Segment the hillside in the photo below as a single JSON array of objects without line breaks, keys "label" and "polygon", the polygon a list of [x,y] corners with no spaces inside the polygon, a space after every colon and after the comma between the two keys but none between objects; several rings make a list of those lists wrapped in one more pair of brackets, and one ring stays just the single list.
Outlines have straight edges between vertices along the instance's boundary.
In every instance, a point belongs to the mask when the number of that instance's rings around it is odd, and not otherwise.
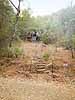
[{"label": "hillside", "polygon": [[[74,79],[75,77],[75,67],[74,69],[75,63],[75,59],[72,59],[70,51],[66,50],[65,49],[60,47],[61,48],[57,48],[57,52],[55,47],[51,45],[45,45],[41,43],[33,43],[27,42],[29,43],[22,43],[21,47],[19,48],[22,48],[24,52],[24,53],[23,57],[15,58],[0,58],[0,64],[1,76],[8,77],[13,77],[11,78],[16,77],[16,78],[20,77],[26,79],[43,80],[48,81],[46,82],[51,82],[52,80],[60,82],[70,81]],[[66,70],[66,73],[65,73],[63,65],[64,63],[64,61],[67,61],[68,62],[68,66]],[[48,60],[45,60],[43,56],[44,55],[47,53],[49,56]],[[52,71],[52,69],[53,70],[53,74]],[[53,65],[53,69],[52,68]],[[66,78],[65,76],[66,74]]]}]

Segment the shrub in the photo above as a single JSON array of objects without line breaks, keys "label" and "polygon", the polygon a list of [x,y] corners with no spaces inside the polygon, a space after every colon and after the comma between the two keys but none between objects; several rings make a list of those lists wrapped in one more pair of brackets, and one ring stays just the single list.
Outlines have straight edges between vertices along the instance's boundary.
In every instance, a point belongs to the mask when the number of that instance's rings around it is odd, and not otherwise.
[{"label": "shrub", "polygon": [[9,49],[7,48],[1,48],[0,51],[0,57],[7,57],[9,52]]},{"label": "shrub", "polygon": [[49,44],[49,38],[47,34],[45,34],[41,37],[41,41],[42,40],[44,44]]},{"label": "shrub", "polygon": [[49,59],[49,55],[50,54],[46,53],[43,55],[43,59],[46,61],[50,60]]},{"label": "shrub", "polygon": [[0,56],[3,57],[17,57],[22,55],[23,54],[23,50],[20,48],[16,47],[12,47],[10,48],[1,48],[0,51]]},{"label": "shrub", "polygon": [[17,57],[22,55],[23,54],[23,50],[17,47],[15,47],[14,50],[14,55]]}]

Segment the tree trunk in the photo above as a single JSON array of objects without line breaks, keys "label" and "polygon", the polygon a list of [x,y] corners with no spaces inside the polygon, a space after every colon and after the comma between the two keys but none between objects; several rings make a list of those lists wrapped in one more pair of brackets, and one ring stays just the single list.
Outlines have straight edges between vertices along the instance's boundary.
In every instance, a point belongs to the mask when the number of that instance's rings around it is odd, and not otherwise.
[{"label": "tree trunk", "polygon": [[11,0],[9,0],[12,5],[14,6],[17,11],[15,24],[14,28],[14,32],[12,33],[14,33],[10,40],[9,47],[12,47],[12,43],[14,39],[15,37],[16,39],[16,34],[18,21],[20,12],[20,4],[21,0],[18,0],[19,4],[18,3],[18,8],[15,6]]},{"label": "tree trunk", "polygon": [[53,61],[52,59],[52,72],[51,70],[52,74],[52,78],[54,78],[53,72],[54,74],[54,70],[53,67],[54,69]]},{"label": "tree trunk", "polygon": [[74,59],[74,55],[72,47],[71,49],[71,54],[73,59]]}]

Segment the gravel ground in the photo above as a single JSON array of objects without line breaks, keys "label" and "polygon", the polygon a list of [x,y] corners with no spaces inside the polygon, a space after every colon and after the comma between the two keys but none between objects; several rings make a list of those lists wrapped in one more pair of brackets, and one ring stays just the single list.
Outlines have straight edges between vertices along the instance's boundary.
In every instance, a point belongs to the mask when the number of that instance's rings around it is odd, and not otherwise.
[{"label": "gravel ground", "polygon": [[75,100],[75,89],[73,84],[73,86],[65,84],[60,83],[60,84],[52,82],[50,83],[48,83],[41,81],[25,80],[17,79],[13,78],[15,79],[8,78],[10,79],[4,78],[0,78],[0,100]]}]

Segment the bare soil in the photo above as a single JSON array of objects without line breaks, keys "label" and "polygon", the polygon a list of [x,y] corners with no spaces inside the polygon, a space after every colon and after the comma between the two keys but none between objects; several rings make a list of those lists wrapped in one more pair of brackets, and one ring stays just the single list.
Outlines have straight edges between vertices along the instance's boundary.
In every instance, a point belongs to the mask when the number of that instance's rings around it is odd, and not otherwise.
[{"label": "bare soil", "polygon": [[[47,45],[40,43],[33,43],[29,42],[27,43],[22,43],[20,47],[21,48],[23,49],[24,53],[24,55],[20,57],[16,58],[5,58],[7,57],[0,58],[0,100],[75,100],[75,93],[74,95],[75,89],[75,59],[72,59],[71,54],[72,53],[68,50],[65,50],[65,49],[61,47],[56,49],[55,47],[51,45]],[[46,62],[43,58],[43,54],[44,54],[47,53],[49,54],[49,58]],[[68,62],[68,66],[65,71],[63,65],[64,61],[66,61]],[[53,61],[53,75],[52,72],[52,59]]]},{"label": "bare soil", "polygon": [[[17,77],[33,79],[40,80],[45,80],[50,82],[52,80],[54,81],[65,82],[65,79],[69,80],[69,81],[74,79],[75,77],[75,59],[72,59],[71,54],[72,53],[68,50],[65,50],[65,49],[61,47],[59,48],[57,48],[57,52],[55,46],[42,44],[43,43],[37,43],[25,42],[27,43],[22,43],[19,47],[23,49],[24,53],[23,57],[15,58],[0,58],[0,67],[1,65],[0,70],[1,76],[8,77],[14,77],[18,78]],[[67,61],[68,63],[68,67],[66,69],[66,76],[64,73],[64,66],[63,68],[64,61]],[[49,58],[48,61],[45,61],[43,58],[43,54],[44,54],[47,53],[49,54]],[[52,59],[53,61],[53,77],[52,74]],[[66,77],[66,78],[64,77],[65,75]],[[37,71],[36,69],[37,67]]]},{"label": "bare soil", "polygon": [[57,84],[56,82],[52,82],[48,83],[43,81],[35,81],[29,80],[15,79],[16,78],[12,79],[8,78],[9,79],[5,78],[0,78],[0,100],[75,100],[75,90],[74,86],[64,84],[66,85],[61,84],[63,83]]}]

